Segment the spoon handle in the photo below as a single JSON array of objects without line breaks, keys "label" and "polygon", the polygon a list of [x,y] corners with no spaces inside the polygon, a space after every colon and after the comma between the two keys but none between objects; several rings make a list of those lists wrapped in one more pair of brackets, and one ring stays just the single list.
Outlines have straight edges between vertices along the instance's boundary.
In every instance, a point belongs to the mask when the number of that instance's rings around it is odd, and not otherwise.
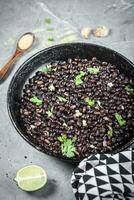
[{"label": "spoon handle", "polygon": [[13,55],[9,60],[2,68],[0,71],[0,80],[2,80],[6,74],[10,67],[14,62],[18,56],[19,56],[24,52],[20,51],[22,50],[16,49],[15,53]]}]

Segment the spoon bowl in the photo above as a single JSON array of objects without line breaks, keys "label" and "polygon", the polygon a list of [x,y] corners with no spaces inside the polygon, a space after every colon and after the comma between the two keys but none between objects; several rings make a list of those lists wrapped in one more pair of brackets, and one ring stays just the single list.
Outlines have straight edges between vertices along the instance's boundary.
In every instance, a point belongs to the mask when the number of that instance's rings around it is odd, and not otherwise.
[{"label": "spoon bowl", "polygon": [[35,39],[35,35],[33,33],[29,32],[28,32],[24,34],[23,34],[19,39],[17,43],[17,48],[22,51],[25,51],[29,49],[32,45]]}]

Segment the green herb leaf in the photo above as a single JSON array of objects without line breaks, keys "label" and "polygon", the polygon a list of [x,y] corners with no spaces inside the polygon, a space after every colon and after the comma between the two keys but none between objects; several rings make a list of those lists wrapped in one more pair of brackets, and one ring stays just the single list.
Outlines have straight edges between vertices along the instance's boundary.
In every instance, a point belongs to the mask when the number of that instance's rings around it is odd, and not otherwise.
[{"label": "green herb leaf", "polygon": [[57,138],[60,142],[64,142],[68,139],[67,138],[66,134],[62,134],[62,136],[60,136]]},{"label": "green herb leaf", "polygon": [[58,96],[58,100],[61,102],[67,102],[67,99],[61,96]]},{"label": "green herb leaf", "polygon": [[75,85],[77,86],[82,84],[83,83],[82,76],[83,78],[86,74],[86,72],[82,71],[81,71],[80,72],[75,78]]},{"label": "green herb leaf", "polygon": [[87,97],[85,100],[85,101],[88,105],[89,107],[93,107],[95,103],[95,100],[91,99]]},{"label": "green herb leaf", "polygon": [[46,110],[46,114],[49,116],[47,117],[52,117],[53,115],[53,107],[50,107],[52,108],[47,111]]},{"label": "green herb leaf", "polygon": [[49,42],[54,42],[54,38],[50,37],[48,39]]},{"label": "green herb leaf", "polygon": [[51,19],[50,18],[46,18],[45,21],[46,24],[51,24]]},{"label": "green herb leaf", "polygon": [[76,135],[72,138],[72,142],[75,142],[77,140],[77,136]]},{"label": "green herb leaf", "polygon": [[43,101],[37,97],[36,96],[32,96],[34,97],[30,98],[30,102],[31,102],[36,105],[38,106],[43,104],[42,103]]},{"label": "green herb leaf", "polygon": [[134,92],[134,89],[128,86],[126,86],[125,89],[127,92],[132,93]]},{"label": "green herb leaf", "polygon": [[77,86],[82,84],[83,82],[81,78],[80,77],[76,77],[75,80],[75,85]]},{"label": "green herb leaf", "polygon": [[118,122],[120,126],[122,126],[126,124],[126,120],[124,120],[120,114],[116,113],[115,112],[115,117]]},{"label": "green herb leaf", "polygon": [[66,135],[64,134],[62,135],[57,138],[61,143],[61,147],[62,155],[67,157],[70,158],[74,157],[76,152],[76,147],[75,149],[74,143],[76,140],[76,136],[72,139],[68,139]]},{"label": "green herb leaf", "polygon": [[49,64],[47,65],[41,68],[43,69],[41,71],[45,73],[47,73],[51,71],[52,69],[52,68],[51,64]]},{"label": "green herb leaf", "polygon": [[112,137],[113,135],[113,128],[111,127],[109,127],[109,129],[107,133],[108,136]]},{"label": "green herb leaf", "polygon": [[50,84],[48,88],[50,91],[55,91],[55,88],[53,84]]},{"label": "green herb leaf", "polygon": [[47,28],[47,31],[51,32],[55,29],[52,28]]},{"label": "green herb leaf", "polygon": [[86,75],[86,72],[82,71],[80,71],[80,75],[79,73],[80,77],[82,77]]},{"label": "green herb leaf", "polygon": [[100,72],[99,67],[90,67],[88,68],[87,69],[90,74],[98,74]]},{"label": "green herb leaf", "polygon": [[61,136],[60,135],[57,139],[61,142],[63,142],[63,140]]}]

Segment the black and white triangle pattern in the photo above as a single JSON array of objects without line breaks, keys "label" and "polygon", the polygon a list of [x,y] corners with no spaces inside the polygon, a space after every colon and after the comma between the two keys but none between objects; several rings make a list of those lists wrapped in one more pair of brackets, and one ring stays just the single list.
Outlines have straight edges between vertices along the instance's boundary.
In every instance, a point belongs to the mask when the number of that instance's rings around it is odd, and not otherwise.
[{"label": "black and white triangle pattern", "polygon": [[73,191],[77,200],[121,200],[134,200],[134,149],[131,148],[127,150],[111,156],[108,154],[99,154],[91,156],[90,157],[83,160],[78,166],[75,170],[72,175],[71,183],[72,185]]}]

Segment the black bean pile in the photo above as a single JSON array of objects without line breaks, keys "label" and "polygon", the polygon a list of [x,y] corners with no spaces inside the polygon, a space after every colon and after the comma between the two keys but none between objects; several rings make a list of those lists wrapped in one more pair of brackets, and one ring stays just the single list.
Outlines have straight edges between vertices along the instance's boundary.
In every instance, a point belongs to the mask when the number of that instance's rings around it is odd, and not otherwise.
[{"label": "black bean pile", "polygon": [[20,117],[25,127],[27,136],[33,139],[41,147],[50,151],[55,155],[60,155],[72,158],[83,158],[88,156],[93,153],[104,153],[113,151],[123,144],[130,138],[134,137],[133,131],[134,129],[134,115],[133,117],[134,109],[134,86],[133,81],[122,74],[119,71],[116,67],[108,63],[99,61],[95,57],[90,60],[77,58],[73,59],[69,59],[66,61],[57,61],[46,66],[44,72],[43,70],[37,71],[33,77],[29,79],[29,83],[25,85],[24,91],[20,103]]}]

